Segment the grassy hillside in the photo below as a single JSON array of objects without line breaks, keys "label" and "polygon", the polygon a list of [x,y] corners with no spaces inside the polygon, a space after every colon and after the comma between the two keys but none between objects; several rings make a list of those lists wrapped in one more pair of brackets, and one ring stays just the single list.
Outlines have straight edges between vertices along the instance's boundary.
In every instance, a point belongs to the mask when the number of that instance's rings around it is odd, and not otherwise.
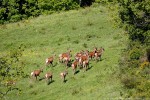
[{"label": "grassy hillside", "polygon": [[61,53],[66,52],[68,48],[72,50],[72,55],[82,50],[93,50],[94,47],[104,47],[105,51],[102,57],[102,60],[98,62],[94,61],[90,61],[90,68],[87,72],[83,72],[83,70],[81,70],[74,76],[71,68],[67,69],[69,73],[67,77],[66,76],[67,82],[63,84],[60,78],[59,73],[65,69],[63,64],[58,63],[58,58],[56,58],[54,62],[55,66],[47,69],[45,68],[43,73],[41,75],[42,78],[47,71],[52,71],[54,78],[54,82],[49,85],[46,84],[45,80],[38,81],[34,81],[29,78],[22,79],[21,81],[17,82],[17,86],[22,89],[22,93],[18,95],[17,91],[10,92],[7,98],[9,100],[71,100],[82,100],[86,99],[91,100],[106,99],[110,99],[114,98],[117,99],[121,97],[119,92],[123,92],[122,86],[118,77],[119,71],[118,61],[120,57],[121,50],[125,48],[127,41],[127,37],[124,33],[122,29],[118,29],[114,28],[111,20],[110,13],[107,8],[99,6],[101,7],[94,7],[71,11],[67,12],[63,12],[46,16],[41,16],[37,18],[26,20],[16,23],[0,26],[0,48],[0,54],[6,53],[11,49],[22,44],[26,46],[25,50],[21,59],[26,65],[25,71],[29,76],[32,71],[41,67],[45,66],[45,59],[50,56],[56,54],[57,56]]}]

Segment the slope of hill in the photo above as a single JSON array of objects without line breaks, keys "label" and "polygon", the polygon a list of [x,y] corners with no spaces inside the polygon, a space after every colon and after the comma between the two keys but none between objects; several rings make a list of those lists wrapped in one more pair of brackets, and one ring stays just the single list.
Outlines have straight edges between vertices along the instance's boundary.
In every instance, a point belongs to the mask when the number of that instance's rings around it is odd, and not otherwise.
[{"label": "slope of hill", "polygon": [[[44,68],[44,71],[41,75],[42,78],[47,71],[52,71],[53,75],[54,82],[49,85],[46,84],[45,80],[35,81],[29,78],[22,79],[21,81],[17,82],[17,86],[21,88],[22,90],[21,94],[15,91],[9,92],[7,99],[10,100],[46,100],[82,100],[86,99],[90,100],[107,99],[117,99],[121,97],[119,92],[123,92],[123,89],[119,79],[119,70],[118,61],[120,57],[121,52],[126,46],[127,40],[127,36],[122,29],[118,29],[114,28],[111,19],[108,9],[104,7],[98,6],[100,7],[93,7],[82,9],[65,12],[54,14],[47,16],[41,16],[37,18],[26,20],[16,23],[0,26],[1,30],[0,33],[1,37],[0,38],[1,42],[0,44],[1,48],[0,50],[1,54],[7,52],[12,48],[21,44],[25,45],[26,47],[21,60],[26,64],[25,71],[28,75],[34,70],[39,68],[45,66],[45,59],[50,56],[56,54],[57,56],[54,62],[55,67]],[[75,75],[73,75],[72,69],[68,68],[69,75],[66,77],[67,81],[66,83],[62,83],[59,74],[60,72],[65,70],[65,65],[58,63],[58,58],[57,58],[59,54],[67,51],[67,49],[71,49],[72,58],[73,60],[74,54],[82,50],[87,50],[91,51],[95,47],[103,47],[105,50],[103,55],[101,61],[98,62],[94,61],[90,61],[90,68],[86,73],[81,70]]]}]

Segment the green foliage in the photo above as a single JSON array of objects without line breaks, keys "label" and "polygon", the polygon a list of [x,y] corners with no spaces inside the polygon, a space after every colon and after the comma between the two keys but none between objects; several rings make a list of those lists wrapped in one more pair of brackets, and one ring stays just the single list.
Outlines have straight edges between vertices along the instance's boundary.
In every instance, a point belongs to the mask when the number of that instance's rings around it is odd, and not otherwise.
[{"label": "green foliage", "polygon": [[148,36],[147,32],[150,28],[150,22],[149,18],[150,14],[150,1],[148,0],[138,1],[134,0],[136,1],[130,0],[118,0],[120,7],[120,8],[119,12],[120,18],[122,21],[122,23],[127,24],[126,26],[126,30],[127,30],[130,36],[130,39],[134,40],[138,40],[142,42],[148,42],[146,41],[145,41],[147,36]]},{"label": "green foliage", "polygon": [[132,81],[131,82],[132,78],[128,78],[131,79],[127,85],[126,84],[126,79],[123,79],[123,77],[121,78],[125,81],[122,81],[125,87],[129,87],[131,85],[134,90],[135,91],[133,91],[129,89],[128,97],[139,98],[150,98],[149,89],[147,84],[149,83],[149,79],[146,78],[150,75],[146,73],[148,73],[150,69],[146,66],[149,66],[149,61],[148,63],[145,59],[144,63],[141,59],[143,58],[148,59],[148,56],[144,55],[146,54],[146,48],[150,49],[149,44],[150,32],[149,34],[150,26],[150,19],[149,21],[150,15],[150,1],[148,0],[118,0],[119,5],[120,7],[119,12],[119,16],[121,20],[122,24],[122,25],[129,35],[130,42],[129,42],[128,46],[129,46],[127,51],[125,51],[124,57],[127,59],[124,59],[124,66],[123,68],[121,64],[120,66],[122,75],[126,75],[131,77],[136,77],[137,81]]},{"label": "green foliage", "polygon": [[16,82],[21,79],[21,78],[25,76],[23,69],[25,65],[20,60],[21,55],[22,55],[23,48],[22,44],[18,49],[14,49],[11,51],[10,52],[10,53],[4,56],[1,56],[0,59],[0,82],[1,82],[0,84],[1,88],[0,86],[1,91],[0,92],[0,97],[2,98],[7,95],[10,91],[15,90],[19,90],[20,93],[21,90],[15,86]]},{"label": "green foliage", "polygon": [[0,24],[7,22],[5,21],[11,22],[15,22],[20,20],[25,19],[32,16],[33,17],[35,17],[41,14],[50,14],[54,12],[62,11],[63,9],[63,11],[79,8],[79,6],[77,2],[73,0],[58,0],[60,1],[56,0],[3,0],[1,1],[0,2],[1,2],[0,13]]},{"label": "green foliage", "polygon": [[141,54],[140,50],[136,49],[134,49],[130,51],[130,59],[133,60],[139,60],[139,59],[141,55]]},{"label": "green foliage", "polygon": [[[33,19],[25,20],[20,22],[8,24],[0,27],[2,31],[0,31],[1,36],[0,38],[1,42],[0,44],[1,50],[0,48],[1,53],[6,52],[10,49],[17,49],[12,47],[19,45],[21,43],[27,46],[26,47],[23,52],[20,61],[24,63],[26,66],[24,69],[25,73],[28,73],[28,76],[34,70],[38,69],[45,66],[45,59],[50,56],[56,54],[56,58],[54,60],[54,67],[44,68],[43,71],[38,79],[44,78],[45,73],[49,71],[53,73],[53,81],[50,85],[46,85],[45,79],[36,81],[31,78],[24,78],[18,81],[16,85],[22,89],[22,93],[20,95],[16,95],[16,91],[10,92],[7,96],[8,100],[10,99],[27,100],[31,98],[35,100],[41,100],[39,99],[48,100],[50,99],[57,100],[61,99],[66,100],[71,99],[77,100],[79,99],[84,100],[88,99],[93,100],[102,100],[105,98],[114,98],[119,99],[120,97],[119,91],[123,91],[120,81],[117,76],[119,72],[118,65],[118,60],[120,57],[121,50],[125,48],[125,45],[128,39],[123,30],[121,29],[114,28],[112,23],[108,20],[110,17],[109,15],[110,13],[106,7],[100,6],[95,7],[97,8],[87,8],[65,12],[56,13],[49,16],[41,16]],[[77,69],[78,73],[74,75],[71,67],[68,68],[68,76],[66,76],[67,83],[62,83],[60,76],[60,72],[66,70],[64,64],[58,63],[58,55],[64,52],[67,52],[68,47],[72,51],[71,54],[72,55],[71,60],[74,60],[74,55],[82,50],[87,50],[92,51],[96,47],[105,47],[104,55],[102,55],[102,60],[98,62],[91,60],[89,64],[89,68],[85,73],[83,69]],[[94,24],[90,27],[86,25],[89,18]],[[120,34],[123,38],[112,39],[113,37]],[[88,11],[87,15],[83,15],[82,12],[85,12]],[[76,31],[72,29],[72,26],[76,27]],[[100,12],[101,9],[104,12]],[[87,40],[90,39],[90,41]]]},{"label": "green foliage", "polygon": [[126,75],[122,76],[122,79],[121,80],[125,87],[129,89],[131,89],[135,87],[136,87],[137,82],[135,81],[137,81],[135,77],[131,76]]},{"label": "green foliage", "polygon": [[95,0],[96,3],[106,4],[110,2],[113,2],[115,0]]},{"label": "green foliage", "polygon": [[[121,63],[120,65],[121,73],[121,80],[125,88],[127,88],[128,92],[128,97],[126,98],[130,97],[129,98],[133,97],[134,98],[149,98],[150,96],[150,94],[146,92],[149,92],[149,89],[145,84],[149,83],[149,78],[150,66],[149,62],[145,60],[144,63],[141,59],[144,54],[146,54],[146,50],[145,46],[139,44],[139,42],[132,42],[134,43],[130,43],[129,50],[124,52],[124,58]],[[147,60],[148,56],[147,56],[143,56],[146,57]],[[133,88],[134,90],[134,91],[132,90]],[[126,97],[125,95],[124,97]]]}]

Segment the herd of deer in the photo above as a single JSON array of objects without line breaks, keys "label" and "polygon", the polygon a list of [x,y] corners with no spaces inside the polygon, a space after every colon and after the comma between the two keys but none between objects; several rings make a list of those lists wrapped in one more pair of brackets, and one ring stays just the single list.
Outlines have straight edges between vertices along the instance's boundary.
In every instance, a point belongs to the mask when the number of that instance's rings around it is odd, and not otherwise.
[{"label": "herd of deer", "polygon": [[[68,67],[72,67],[73,73],[75,76],[77,67],[81,68],[79,69],[83,68],[85,72],[86,70],[87,72],[87,70],[89,66],[89,61],[92,60],[98,60],[96,61],[100,60],[104,50],[104,48],[100,47],[102,48],[97,48],[95,47],[93,51],[87,51],[89,50],[83,51],[83,50],[78,53],[75,54],[74,59],[75,60],[71,60],[72,55],[71,54],[71,50],[68,51],[68,52],[60,54],[59,54],[58,58],[59,56],[59,61],[60,63],[64,63],[66,67],[67,70]],[[40,76],[40,73],[43,72],[43,69],[38,69],[40,70],[35,70],[32,72],[31,73],[31,77],[35,77],[37,81],[37,77]],[[54,59],[56,55],[52,56],[46,59],[46,66],[51,65],[53,66]],[[53,74],[51,72],[47,72],[45,75],[45,77],[44,77],[47,81],[48,82],[52,82],[52,80]],[[60,73],[60,77],[62,78],[63,82],[65,82],[65,78],[68,73],[68,71],[66,70],[65,71]]]}]

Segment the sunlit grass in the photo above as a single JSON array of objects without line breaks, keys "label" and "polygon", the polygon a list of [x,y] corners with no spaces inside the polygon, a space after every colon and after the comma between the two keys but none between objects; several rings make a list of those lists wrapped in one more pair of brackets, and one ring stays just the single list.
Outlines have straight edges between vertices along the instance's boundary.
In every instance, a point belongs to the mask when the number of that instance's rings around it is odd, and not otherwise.
[{"label": "sunlit grass", "polygon": [[[47,16],[41,16],[37,18],[33,19],[26,20],[16,23],[0,26],[0,36],[1,34],[0,41],[1,39],[0,46],[1,46],[0,53],[8,52],[11,48],[18,46],[22,44],[26,47],[22,57],[22,61],[26,64],[25,71],[29,76],[32,70],[38,69],[45,66],[45,59],[50,56],[56,54],[57,56],[54,61],[55,67],[44,68],[44,71],[41,75],[42,78],[46,72],[49,71],[53,72],[53,76],[54,82],[49,85],[46,84],[45,80],[37,81],[27,78],[23,79],[16,84],[22,89],[22,93],[18,96],[12,91],[9,95],[9,100],[12,98],[16,100],[70,100],[80,100],[86,99],[90,100],[107,99],[111,99],[113,98],[118,99],[120,96],[120,91],[122,91],[122,86],[118,77],[119,70],[118,65],[118,61],[120,57],[121,50],[124,49],[127,41],[127,37],[121,29],[115,29],[112,23],[108,20],[110,16],[109,15],[107,9],[102,7],[91,8],[76,10],[71,11],[58,13]],[[82,50],[87,50],[91,51],[95,47],[104,47],[105,51],[102,57],[102,60],[98,62],[94,61],[90,62],[91,69],[84,73],[82,69],[74,76],[71,68],[68,69],[69,75],[66,77],[67,81],[65,85],[59,77],[60,72],[65,70],[65,65],[58,63],[58,55],[63,52],[67,52],[67,48],[72,50],[72,55]]]}]

